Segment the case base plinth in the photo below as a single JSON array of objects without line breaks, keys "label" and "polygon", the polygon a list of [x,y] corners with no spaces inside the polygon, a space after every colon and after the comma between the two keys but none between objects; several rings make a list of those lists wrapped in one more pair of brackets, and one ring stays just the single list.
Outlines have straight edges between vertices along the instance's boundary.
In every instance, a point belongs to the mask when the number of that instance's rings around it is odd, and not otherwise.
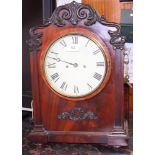
[{"label": "case base plinth", "polygon": [[96,143],[101,144],[105,146],[111,146],[117,148],[121,147],[122,146],[127,146],[128,144],[128,135],[121,131],[119,134],[119,132],[115,133],[117,132],[95,132],[77,131],[49,131],[45,130],[42,126],[36,126],[29,135],[28,138],[30,141],[40,143],[47,144],[48,142],[67,143]]}]

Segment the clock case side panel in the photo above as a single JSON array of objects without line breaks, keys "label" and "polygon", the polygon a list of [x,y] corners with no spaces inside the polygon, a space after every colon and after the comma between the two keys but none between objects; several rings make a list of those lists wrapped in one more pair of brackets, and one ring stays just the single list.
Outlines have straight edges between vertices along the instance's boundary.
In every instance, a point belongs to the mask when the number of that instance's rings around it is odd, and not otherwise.
[{"label": "clock case side panel", "polygon": [[38,51],[35,51],[30,53],[30,65],[31,75],[32,89],[33,107],[33,111],[34,127],[30,134],[28,135],[28,139],[32,141],[37,142],[39,141],[43,143],[47,143],[48,141],[47,131],[44,128],[42,121],[42,114],[40,98],[39,80],[38,69]]},{"label": "clock case side panel", "polygon": [[[114,58],[118,60],[113,62],[115,66],[115,97],[116,101],[115,106],[115,118],[113,130],[113,131],[110,132],[112,133],[105,136],[101,135],[102,142],[96,137],[96,140],[95,140],[91,142],[100,143],[106,141],[105,143],[108,145],[117,146],[115,145],[126,146],[127,144],[127,136],[124,130],[123,123],[123,111],[124,107],[123,100],[123,66],[122,53],[120,53],[123,48],[125,42],[124,38],[120,36],[120,28],[117,24],[113,23],[108,23],[103,17],[99,17],[93,9],[89,15],[89,17],[94,17],[89,19],[88,21],[87,16],[83,17],[78,20],[75,19],[78,17],[73,16],[69,16],[69,15],[64,18],[59,18],[59,13],[61,9],[65,9],[65,6],[57,8],[54,13],[45,23],[45,25],[34,28],[40,30],[34,36],[34,32],[33,35],[34,42],[30,41],[36,45],[35,50],[38,51],[41,49],[41,37],[36,35],[38,34],[42,34],[46,31],[46,27],[53,25],[57,27],[66,27],[70,26],[74,27],[78,25],[79,26],[86,27],[91,29],[95,31],[96,28],[92,28],[97,24],[99,23],[102,25],[109,27],[113,27],[116,29],[115,31],[109,30],[108,33],[110,37],[106,39],[105,37],[102,38],[107,44],[110,49],[115,49],[111,51],[115,52],[114,53]],[[50,132],[44,130],[43,126],[39,128],[42,134],[47,136],[41,136],[46,138],[40,140],[40,142],[46,141],[48,136],[48,141],[59,141],[61,135],[67,135],[72,137],[70,142],[82,142],[82,140],[77,141],[71,136],[71,132],[65,132],[61,133],[52,131],[52,132],[48,131]],[[40,107],[36,105],[40,105],[40,103],[34,102],[34,111],[40,110],[40,113],[35,115],[36,119],[40,120],[40,123],[42,123],[42,120],[45,115],[46,111],[41,111],[41,107]],[[39,141],[36,137],[39,137],[36,135],[39,135],[37,130],[31,135],[35,135],[33,138],[30,139],[34,141]],[[84,138],[83,142],[87,142],[86,137],[90,134],[85,132],[81,134]],[[75,8],[72,6],[76,6],[80,5],[81,8],[81,4],[73,2],[68,6],[71,8]],[[37,90],[35,89],[41,90],[42,86],[41,87],[40,85],[38,89],[35,84],[34,85],[33,83],[34,91]],[[90,10],[89,9],[88,5],[84,6],[86,10]],[[34,66],[34,60],[32,60],[32,66]],[[38,58],[38,56],[31,56],[34,58]],[[60,142],[64,142],[67,140],[60,140]],[[54,140],[50,137],[52,137],[55,136]],[[39,100],[39,98],[40,97],[36,95],[36,99],[38,97]],[[78,133],[77,132],[76,136],[80,134]],[[103,28],[101,31],[105,31]],[[31,47],[34,47],[33,46],[31,43]],[[36,78],[34,80],[35,82],[31,82],[35,83]],[[32,74],[37,74],[33,72]],[[45,119],[45,124],[47,123]],[[108,140],[104,140],[107,139],[108,137]],[[73,136],[75,136],[74,133]]]},{"label": "clock case side panel", "polygon": [[[128,115],[126,109],[128,105],[125,104],[124,99],[124,57],[123,50],[119,49],[115,49],[110,43],[108,39],[103,35],[103,36],[100,35],[100,36],[105,42],[108,48],[109,48],[111,52],[112,64],[113,75],[114,83],[115,87],[114,88],[115,94],[114,92],[115,100],[115,106],[114,104],[115,110],[115,115],[114,113],[115,118],[113,128],[112,134],[119,133],[120,133],[128,135],[128,120],[126,116]],[[96,29],[95,27],[95,29],[98,33],[98,34],[102,34],[102,31],[103,29],[100,28]],[[101,31],[99,31],[100,29]]]},{"label": "clock case side panel", "polygon": [[32,88],[32,92],[33,106],[32,104],[33,109],[33,113],[34,127],[30,134],[28,135],[28,139],[34,142],[48,143],[48,136],[47,132],[44,127],[43,125],[42,118],[42,114],[40,96],[40,90],[39,75],[38,62],[39,64],[38,57],[38,53],[39,53],[41,49],[40,50],[42,43],[42,37],[43,33],[38,31],[38,26],[34,27],[32,27],[29,32],[31,38],[28,40],[27,41],[28,46],[29,44],[30,58],[30,64],[31,78]]},{"label": "clock case side panel", "polygon": [[[127,115],[127,111],[126,110],[127,107],[126,107],[127,105],[124,104],[124,54],[123,55],[124,47],[122,46],[123,45],[123,43],[121,43],[117,46],[118,45],[113,42],[114,40],[112,38],[111,39],[108,37],[107,33],[109,34],[110,37],[110,34],[112,31],[111,31],[111,27],[112,25],[108,25],[108,24],[106,26],[105,25],[102,25],[102,23],[97,23],[93,25],[93,31],[95,31],[100,36],[106,44],[110,51],[112,52],[110,54],[111,54],[111,58],[112,58],[112,69],[113,69],[114,82],[115,88],[114,89],[115,89],[115,100],[116,102],[115,102],[115,121],[114,121],[113,131],[115,133],[117,132],[119,133],[129,134],[127,133],[127,129],[128,128],[127,125],[128,123],[126,123],[128,120],[126,119],[126,117],[123,117]],[[109,30],[107,30],[107,27],[106,27],[108,25],[108,28],[110,27],[110,29]],[[119,40],[120,38],[119,38],[119,34],[117,34],[118,35],[118,38],[117,38]],[[105,33],[107,31],[107,33]],[[112,24],[112,23],[109,23]],[[115,28],[116,28],[118,25]],[[116,39],[116,36],[115,36]]]}]

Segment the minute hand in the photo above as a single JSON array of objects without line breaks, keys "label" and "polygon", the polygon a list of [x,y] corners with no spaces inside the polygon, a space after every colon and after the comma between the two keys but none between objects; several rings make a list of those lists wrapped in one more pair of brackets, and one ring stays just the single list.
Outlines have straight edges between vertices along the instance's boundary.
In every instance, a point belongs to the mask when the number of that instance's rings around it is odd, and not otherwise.
[{"label": "minute hand", "polygon": [[76,66],[76,63],[72,63],[65,61],[64,61],[59,58],[51,58],[57,61],[57,62],[61,62],[60,61],[71,65]]},{"label": "minute hand", "polygon": [[69,64],[74,66],[74,64],[66,61],[60,60],[62,62]]}]

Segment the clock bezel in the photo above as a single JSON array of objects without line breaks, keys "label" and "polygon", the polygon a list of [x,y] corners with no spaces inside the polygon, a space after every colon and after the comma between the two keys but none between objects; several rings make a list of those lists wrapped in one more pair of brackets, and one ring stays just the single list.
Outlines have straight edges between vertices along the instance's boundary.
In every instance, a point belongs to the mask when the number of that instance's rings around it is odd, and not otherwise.
[{"label": "clock bezel", "polygon": [[[106,85],[110,77],[111,71],[111,59],[108,51],[108,47],[106,45],[102,40],[101,38],[91,31],[80,27],[76,28],[66,28],[61,30],[53,35],[56,37],[51,37],[49,42],[47,43],[45,47],[41,53],[40,58],[41,61],[40,66],[40,70],[42,74],[41,74],[44,81],[50,90],[55,94],[65,99],[69,100],[73,100],[78,101],[92,98],[93,97],[99,93],[101,92]],[[45,58],[49,48],[51,47],[53,43],[57,41],[59,39],[66,36],[71,35],[75,35],[73,34],[80,35],[81,35],[86,37],[92,40],[101,50],[101,52],[102,52],[106,62],[106,73],[104,74],[105,76],[102,81],[101,83],[94,91],[82,96],[73,97],[62,94],[58,92],[52,87],[48,81],[45,71],[44,66]]]}]

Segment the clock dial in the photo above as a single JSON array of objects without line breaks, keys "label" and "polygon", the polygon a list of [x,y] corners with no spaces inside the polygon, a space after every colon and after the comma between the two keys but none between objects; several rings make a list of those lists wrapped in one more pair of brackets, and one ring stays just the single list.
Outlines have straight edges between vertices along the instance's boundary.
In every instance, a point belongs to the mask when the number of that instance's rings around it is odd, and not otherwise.
[{"label": "clock dial", "polygon": [[50,86],[58,93],[64,96],[71,97],[80,97],[85,96],[92,93],[100,86],[103,81],[105,77],[107,68],[106,57],[104,53],[104,49],[103,49],[94,41],[90,38],[80,34],[69,34],[60,38],[53,43],[48,49],[45,56],[44,62],[44,66],[45,76]]}]

